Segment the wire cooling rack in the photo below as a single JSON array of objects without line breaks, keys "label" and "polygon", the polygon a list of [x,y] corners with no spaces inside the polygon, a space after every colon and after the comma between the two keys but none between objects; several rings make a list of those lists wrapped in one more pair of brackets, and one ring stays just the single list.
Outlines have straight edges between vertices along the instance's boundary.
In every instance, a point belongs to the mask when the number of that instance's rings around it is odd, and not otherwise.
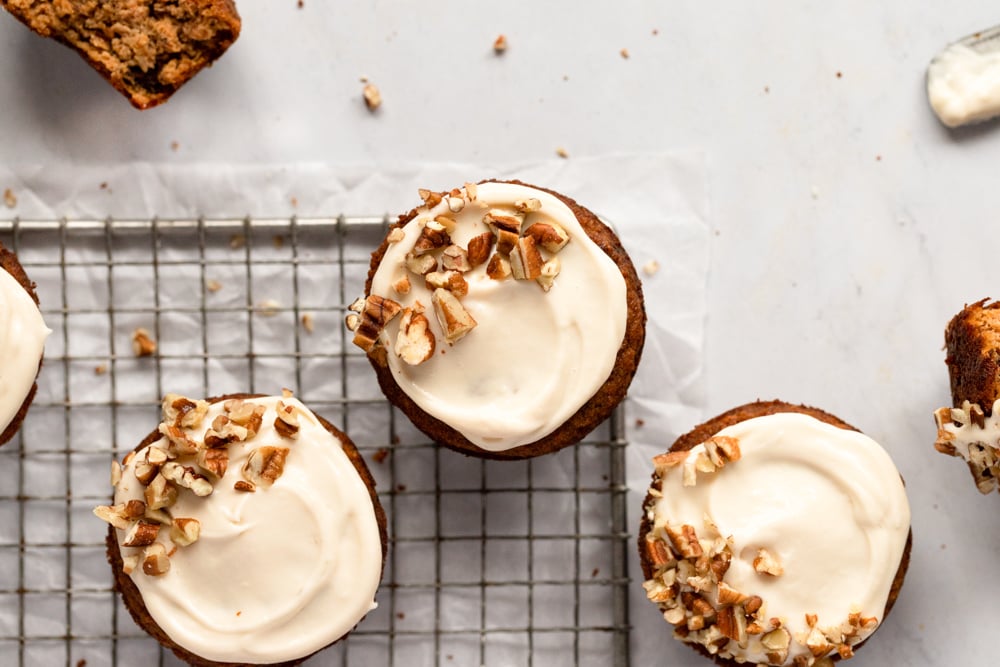
[{"label": "wire cooling rack", "polygon": [[[443,450],[431,443],[383,399],[365,358],[346,338],[342,321],[345,307],[362,291],[370,252],[385,232],[387,218],[342,217],[323,219],[36,221],[0,222],[0,241],[16,252],[37,287],[46,321],[51,328],[38,394],[19,435],[0,450],[0,664],[89,667],[180,664],[135,626],[113,591],[103,543],[105,527],[90,510],[109,499],[108,463],[134,446],[158,422],[159,396],[168,391],[203,397],[237,391],[272,393],[288,386],[313,409],[341,426],[358,445],[375,477],[389,523],[390,552],[375,609],[345,641],[309,660],[308,665],[628,665],[628,646],[624,426],[621,410],[578,446],[527,462],[486,462]],[[132,333],[141,326],[159,343],[155,356],[137,358],[132,351]]]}]

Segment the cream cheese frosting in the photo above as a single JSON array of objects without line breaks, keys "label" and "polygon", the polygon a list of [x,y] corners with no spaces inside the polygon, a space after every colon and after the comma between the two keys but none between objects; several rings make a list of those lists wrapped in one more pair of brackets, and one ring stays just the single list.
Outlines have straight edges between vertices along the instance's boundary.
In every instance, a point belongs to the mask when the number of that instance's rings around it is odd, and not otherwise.
[{"label": "cream cheese frosting", "polygon": [[406,273],[405,259],[427,223],[445,212],[457,220],[450,242],[465,247],[473,237],[489,230],[482,218],[491,207],[509,206],[532,197],[540,202],[540,209],[526,215],[524,230],[537,221],[552,220],[568,232],[571,240],[557,253],[562,269],[547,292],[532,280],[493,280],[486,274],[486,263],[464,273],[469,292],[460,301],[478,324],[463,338],[450,346],[436,318],[428,317],[438,348],[433,357],[420,365],[408,365],[393,352],[390,342],[396,340],[400,318],[391,321],[381,334],[389,349],[387,362],[399,387],[424,411],[452,427],[477,446],[487,451],[503,451],[537,441],[555,431],[595,394],[611,373],[626,330],[626,283],[618,267],[587,235],[571,209],[557,197],[534,188],[511,183],[483,183],[476,186],[475,198],[462,189],[465,204],[461,211],[450,214],[448,198],[430,209],[424,206],[402,230],[403,239],[389,246],[373,278],[370,292],[397,301],[407,308],[419,301],[430,312],[432,292],[418,279],[412,279],[409,294],[399,295],[392,284]]},{"label": "cream cheese frosting", "polygon": [[[344,636],[372,609],[381,574],[382,552],[380,533],[369,491],[336,437],[326,430],[306,407],[294,398],[264,397],[245,400],[267,407],[260,429],[251,440],[229,444],[229,467],[206,498],[182,488],[169,512],[174,517],[196,518],[200,523],[200,537],[193,544],[176,549],[165,529],[157,537],[171,555],[168,573],[151,577],[137,567],[130,573],[151,616],[175,643],[208,660],[256,664],[273,663],[305,657]],[[264,446],[288,447],[283,473],[271,486],[248,493],[233,489],[251,451]],[[115,504],[144,499],[144,487],[137,478],[135,468],[145,448],[125,464],[115,495]],[[294,440],[277,433],[274,424],[278,400],[292,406],[299,415],[300,430]],[[223,409],[222,402],[213,404],[199,427],[185,431],[200,440]],[[142,549],[121,547],[122,557],[141,556]],[[161,438],[148,447],[167,448],[166,440]],[[126,531],[118,529],[119,544],[126,538]]]},{"label": "cream cheese frosting", "polygon": [[0,320],[0,434],[4,431],[15,417],[34,384],[42,358],[44,343],[51,331],[45,324],[38,307],[30,295],[14,277],[0,267],[0,312],[3,316]]},{"label": "cream cheese frosting", "polygon": [[964,459],[972,472],[979,491],[984,494],[1000,489],[998,478],[1000,474],[1000,411],[1000,399],[993,404],[991,414],[987,417],[979,405],[965,401],[961,408],[940,408],[935,413],[935,418],[938,428],[938,438],[934,446],[940,452]]},{"label": "cream cheese frosting", "polygon": [[944,125],[952,127],[986,120],[1000,114],[1000,49],[982,50],[973,48],[961,42],[957,42],[944,49],[930,64],[927,74],[927,93],[931,107]]},{"label": "cream cheese frosting", "polygon": [[[678,465],[662,469],[662,484],[650,490],[655,501],[646,505],[654,539],[690,525],[709,553],[728,551],[728,565],[720,582],[745,596],[757,596],[762,604],[759,632],[708,649],[735,660],[771,664],[791,664],[797,656],[805,656],[811,665],[817,645],[850,658],[851,648],[873,632],[881,620],[909,533],[910,512],[902,481],[890,457],[875,441],[861,433],[836,427],[801,413],[782,413],[746,420],[722,430],[710,440],[733,438],[738,445],[739,458],[707,474],[701,471],[707,456],[705,443],[691,449]],[[715,604],[718,588],[689,571],[671,575],[669,584],[655,577],[645,584],[650,598],[663,603],[665,584],[702,592]],[[773,618],[792,636],[786,654],[773,655],[761,641],[773,627]],[[718,640],[719,633],[690,633],[686,641]]]}]

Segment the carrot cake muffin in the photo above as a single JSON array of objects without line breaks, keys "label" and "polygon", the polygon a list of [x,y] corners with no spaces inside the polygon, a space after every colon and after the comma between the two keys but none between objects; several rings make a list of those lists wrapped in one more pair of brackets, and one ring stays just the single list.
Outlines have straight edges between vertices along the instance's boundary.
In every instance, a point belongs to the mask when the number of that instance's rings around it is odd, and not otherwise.
[{"label": "carrot cake muffin", "polygon": [[4,316],[0,320],[0,446],[9,441],[19,429],[37,390],[36,378],[41,365],[45,340],[51,332],[43,321],[33,283],[27,277],[15,254],[6,249],[0,242],[0,311]]},{"label": "carrot cake muffin", "polygon": [[674,627],[674,636],[724,666],[741,664],[810,666],[850,658],[881,624],[898,596],[909,560],[910,512],[902,481],[888,454],[874,441],[837,418],[817,409],[774,401],[743,405],[704,423],[677,440],[668,453],[656,457],[652,483],[643,506],[639,550],[647,595]]},{"label": "carrot cake muffin", "polygon": [[986,494],[998,489],[1000,470],[1000,410],[996,403],[1000,396],[1000,304],[986,299],[967,306],[948,323],[945,332],[946,362],[949,372],[953,407],[942,407],[935,412],[938,434],[935,448],[942,453],[965,459],[979,492]]},{"label": "carrot cake muffin", "polygon": [[372,609],[386,554],[385,516],[375,494],[373,478],[348,437],[285,392],[280,396],[233,395],[202,401],[169,394],[163,400],[163,422],[113,469],[114,504],[95,508],[95,514],[109,523],[108,554],[116,584],[135,622],[183,660],[197,666],[244,665],[293,665],[345,636]]},{"label": "carrot cake muffin", "polygon": [[240,34],[241,22],[233,0],[108,0],[100,2],[89,0],[0,0],[0,5],[37,34],[54,39],[73,49],[137,108],[146,109],[164,102],[185,83],[223,54]]},{"label": "carrot cake muffin", "polygon": [[639,360],[645,336],[645,316],[640,285],[632,264],[615,234],[592,213],[564,195],[521,183],[489,181],[441,193],[422,190],[423,205],[400,217],[373,255],[364,296],[354,303],[346,320],[357,345],[367,352],[383,392],[426,434],[445,446],[485,458],[512,459],[541,455],[578,442],[610,414],[625,395]]}]

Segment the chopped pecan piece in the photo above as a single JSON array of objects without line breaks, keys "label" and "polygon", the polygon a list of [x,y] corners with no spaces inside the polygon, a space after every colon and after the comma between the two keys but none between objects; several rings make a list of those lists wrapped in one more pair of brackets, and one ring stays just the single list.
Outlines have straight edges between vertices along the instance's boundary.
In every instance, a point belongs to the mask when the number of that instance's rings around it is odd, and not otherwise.
[{"label": "chopped pecan piece", "polygon": [[523,234],[534,239],[537,245],[554,254],[559,252],[570,240],[569,234],[559,225],[551,221],[537,222],[528,227]]},{"label": "chopped pecan piece", "polygon": [[443,248],[450,244],[450,236],[445,226],[435,220],[427,222],[418,237],[413,247],[412,251],[415,256],[421,256],[438,249]]},{"label": "chopped pecan piece", "polygon": [[361,314],[361,321],[353,339],[354,344],[360,347],[367,352],[371,352],[375,346],[383,329],[401,310],[402,306],[396,302],[373,294],[366,298],[364,308]]},{"label": "chopped pecan piece", "polygon": [[160,475],[167,480],[173,482],[178,486],[187,488],[200,497],[204,497],[210,495],[213,491],[213,487],[206,477],[196,472],[193,467],[187,466],[171,461],[164,464],[161,468]]},{"label": "chopped pecan piece", "polygon": [[227,448],[207,448],[199,452],[197,459],[197,465],[217,479],[221,479],[225,474],[228,468],[229,454]]},{"label": "chopped pecan piece", "polygon": [[129,547],[145,547],[150,545],[155,541],[160,529],[160,524],[141,520],[135,523],[126,533],[122,546]]},{"label": "chopped pecan piece", "polygon": [[403,312],[395,346],[395,352],[404,362],[410,365],[418,365],[431,358],[435,350],[436,340],[427,317],[411,308],[406,308]]},{"label": "chopped pecan piece", "polygon": [[142,566],[143,572],[149,576],[161,576],[167,573],[170,568],[170,562],[166,552],[166,548],[162,543],[154,542],[145,548]]},{"label": "chopped pecan piece", "polygon": [[704,442],[705,449],[711,461],[715,466],[720,468],[730,462],[734,462],[739,460],[741,456],[738,440],[735,438],[727,436],[713,436]]},{"label": "chopped pecan piece", "polygon": [[234,483],[234,490],[242,492],[255,492],[256,488],[254,484],[250,482],[242,480],[239,480]]},{"label": "chopped pecan piece", "polygon": [[178,492],[176,487],[167,481],[167,480],[161,473],[157,473],[144,491],[145,501],[148,509],[152,510],[156,510],[172,506],[176,501]]},{"label": "chopped pecan piece", "polygon": [[138,328],[133,331],[132,340],[133,351],[136,357],[145,357],[155,355],[157,348],[157,343],[152,337],[149,331],[143,328]]},{"label": "chopped pecan piece", "polygon": [[242,472],[245,479],[255,486],[269,487],[282,475],[286,457],[290,450],[286,448],[266,446],[255,449],[249,456]]},{"label": "chopped pecan piece", "polygon": [[242,442],[250,438],[250,426],[259,427],[259,422],[263,418],[255,419],[251,409],[251,414],[244,419],[248,425],[244,426],[237,423],[228,416],[223,414],[217,415],[205,435],[204,440],[205,445],[210,448],[220,448],[234,442]]},{"label": "chopped pecan piece", "polygon": [[170,538],[173,543],[179,546],[189,546],[198,540],[200,536],[200,523],[197,519],[189,518],[175,518],[171,525],[170,534]]},{"label": "chopped pecan piece", "polygon": [[458,297],[465,296],[468,292],[468,284],[464,277],[459,271],[452,270],[441,272],[436,271],[424,275],[426,287],[431,290],[440,288],[448,290]]},{"label": "chopped pecan piece", "polygon": [[753,567],[756,572],[760,574],[765,574],[777,577],[783,574],[783,566],[776,556],[764,548],[758,549],[757,555],[753,561]]},{"label": "chopped pecan piece", "polygon": [[489,232],[484,232],[469,240],[467,254],[467,258],[470,268],[474,268],[488,261],[492,247],[495,241],[495,236]]},{"label": "chopped pecan piece", "polygon": [[196,453],[200,447],[199,443],[189,437],[185,431],[181,427],[164,422],[159,425],[158,431],[168,440],[168,449],[170,453],[176,456],[181,455],[188,455]]},{"label": "chopped pecan piece", "polygon": [[437,319],[442,329],[445,333],[446,340],[451,343],[456,342],[469,333],[477,324],[474,318],[469,314],[455,295],[445,289],[439,288],[432,293],[432,301]]},{"label": "chopped pecan piece", "polygon": [[457,245],[452,244],[445,248],[442,254],[442,265],[444,269],[462,272],[467,272],[472,268],[469,259],[467,250]]},{"label": "chopped pecan piece", "polygon": [[426,207],[431,208],[436,207],[442,200],[443,194],[426,189],[418,189],[418,194],[424,203]]},{"label": "chopped pecan piece", "polygon": [[280,436],[286,438],[293,439],[297,437],[300,427],[298,415],[293,405],[286,405],[282,402],[278,401],[274,423],[274,427]]},{"label": "chopped pecan piece", "polygon": [[536,280],[541,274],[541,269],[543,261],[532,237],[520,237],[509,254],[512,276],[517,280]]},{"label": "chopped pecan piece", "polygon": [[539,276],[535,280],[545,292],[548,292],[554,284],[555,279],[559,274],[561,270],[561,262],[557,257],[553,257],[542,265]]},{"label": "chopped pecan piece", "polygon": [[194,401],[178,394],[169,393],[164,396],[161,407],[164,421],[183,428],[195,428],[199,426],[207,413],[209,405],[205,400]]},{"label": "chopped pecan piece", "polygon": [[500,280],[507,278],[511,275],[511,266],[509,260],[497,252],[491,258],[487,267],[486,272],[491,279]]},{"label": "chopped pecan piece", "polygon": [[400,295],[405,295],[409,293],[411,289],[411,283],[408,276],[404,274],[392,283],[392,287],[395,292]]},{"label": "chopped pecan piece", "polygon": [[405,256],[404,263],[407,269],[413,273],[419,275],[423,275],[436,269],[438,265],[437,259],[433,255],[427,254],[418,256],[410,253]]},{"label": "chopped pecan piece", "polygon": [[519,211],[526,214],[538,211],[541,209],[541,203],[539,199],[535,198],[529,198],[524,200],[518,200],[514,202],[515,208]]},{"label": "chopped pecan piece", "polygon": [[464,183],[465,194],[470,202],[476,201],[477,197],[477,184],[473,183]]}]

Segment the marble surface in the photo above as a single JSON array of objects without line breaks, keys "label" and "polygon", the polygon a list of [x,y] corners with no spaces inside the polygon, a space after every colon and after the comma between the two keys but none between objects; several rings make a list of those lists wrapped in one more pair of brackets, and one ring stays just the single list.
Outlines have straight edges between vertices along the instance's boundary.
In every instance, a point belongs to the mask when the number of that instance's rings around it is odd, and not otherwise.
[{"label": "marble surface", "polygon": [[[140,162],[171,165],[330,162],[389,169],[400,161],[512,162],[548,158],[561,146],[573,157],[616,153],[700,149],[708,158],[713,243],[705,340],[705,417],[758,397],[809,403],[833,412],[885,444],[907,481],[913,513],[914,551],[907,582],[892,617],[851,664],[985,664],[993,658],[991,641],[973,641],[969,629],[998,620],[993,570],[1000,543],[997,497],[980,497],[962,464],[933,452],[932,409],[949,401],[942,347],[942,326],[964,303],[997,293],[991,282],[1000,230],[994,222],[1000,191],[991,187],[1000,141],[1000,122],[953,132],[941,127],[927,107],[923,86],[925,63],[947,42],[1000,21],[996,6],[982,0],[938,7],[902,2],[723,3],[719,2],[508,2],[503,6],[462,3],[337,3],[243,0],[244,32],[237,47],[160,109],[136,113],[68,51],[30,35],[5,15],[0,20],[0,162],[16,173],[77,164],[95,166]],[[707,665],[671,640],[652,608],[633,615],[633,664]],[[381,87],[385,106],[371,115],[360,101],[362,74]],[[490,47],[497,34],[506,33],[511,48],[498,59]]]}]

